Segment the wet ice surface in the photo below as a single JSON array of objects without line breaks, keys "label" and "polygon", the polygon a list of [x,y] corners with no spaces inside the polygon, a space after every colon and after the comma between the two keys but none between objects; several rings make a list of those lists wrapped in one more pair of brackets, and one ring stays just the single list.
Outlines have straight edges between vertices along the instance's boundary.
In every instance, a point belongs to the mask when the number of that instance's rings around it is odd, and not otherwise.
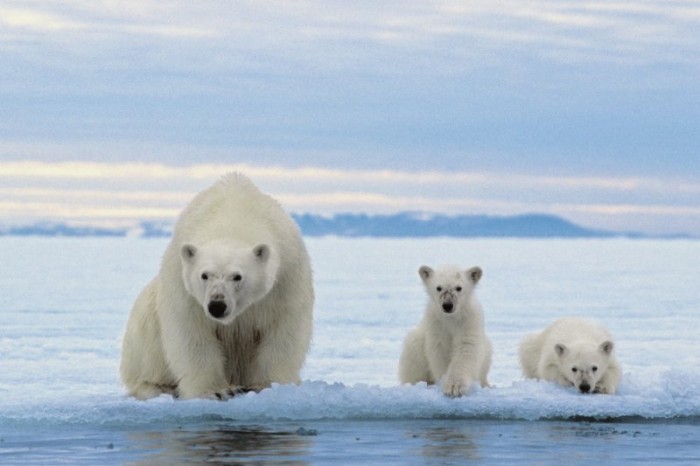
[{"label": "wet ice surface", "polygon": [[[181,461],[276,462],[448,463],[466,457],[505,463],[520,457],[542,462],[577,453],[575,462],[668,459],[696,462],[700,411],[700,350],[696,342],[700,286],[697,262],[700,241],[603,240],[427,239],[418,240],[307,238],[314,268],[317,298],[314,341],[299,386],[275,386],[257,394],[247,394],[224,403],[203,400],[175,401],[166,395],[143,403],[125,397],[118,375],[121,336],[132,301],[156,271],[167,240],[123,239],[0,238],[0,430],[0,463],[171,463]],[[487,331],[495,349],[489,389],[475,388],[467,398],[445,399],[436,387],[398,385],[396,372],[403,336],[420,318],[426,298],[416,271],[421,264],[481,265],[485,272],[478,293],[485,310]],[[601,320],[614,334],[624,375],[618,396],[584,396],[548,383],[522,380],[517,360],[517,344],[525,333],[536,331],[562,315],[584,315]]]}]

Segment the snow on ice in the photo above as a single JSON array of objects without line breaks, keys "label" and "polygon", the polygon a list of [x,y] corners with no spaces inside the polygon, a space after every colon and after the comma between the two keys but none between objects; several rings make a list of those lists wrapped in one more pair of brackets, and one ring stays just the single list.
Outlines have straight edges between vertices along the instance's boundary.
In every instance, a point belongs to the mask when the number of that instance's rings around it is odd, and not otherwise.
[{"label": "snow on ice", "polygon": [[[700,257],[700,241],[598,240],[421,239],[415,240],[318,238],[307,240],[315,271],[317,296],[314,341],[299,385],[276,385],[259,393],[246,394],[224,403],[205,400],[178,401],[166,396],[143,402],[127,398],[118,377],[121,338],[129,309],[138,292],[156,272],[167,240],[128,238],[0,238],[0,292],[0,426],[145,424],[221,418],[242,421],[350,419],[436,419],[469,418],[527,420],[583,417],[664,419],[700,416],[700,380],[696,325],[699,306],[696,257]],[[487,331],[494,344],[494,359],[490,378],[494,389],[474,388],[468,397],[447,399],[436,386],[399,386],[396,372],[403,336],[420,318],[426,299],[416,271],[423,264],[457,263],[464,266],[480,265],[485,271],[478,292],[485,311]],[[624,375],[618,396],[586,395],[548,383],[522,379],[517,360],[517,346],[522,336],[563,315],[582,315],[603,321],[614,334]]]}]

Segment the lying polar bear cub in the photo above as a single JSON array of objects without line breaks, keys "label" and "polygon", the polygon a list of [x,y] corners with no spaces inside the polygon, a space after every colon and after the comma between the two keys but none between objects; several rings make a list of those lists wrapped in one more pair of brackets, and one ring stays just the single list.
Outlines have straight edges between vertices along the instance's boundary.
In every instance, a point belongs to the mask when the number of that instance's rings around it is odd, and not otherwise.
[{"label": "lying polar bear cub", "polygon": [[615,394],[621,379],[621,368],[613,352],[614,346],[611,335],[602,325],[575,317],[567,317],[556,321],[540,333],[528,335],[523,339],[520,348],[520,360],[524,375],[529,378],[534,378],[557,382],[564,386],[573,386],[583,393],[594,393]]},{"label": "lying polar bear cub", "polygon": [[483,269],[476,267],[466,270],[453,266],[445,266],[435,270],[426,265],[419,268],[419,274],[425,286],[429,299],[422,321],[406,336],[399,364],[399,378],[402,383],[415,383],[424,381],[431,385],[442,380],[443,393],[448,396],[457,397],[466,394],[477,379],[483,387],[488,387],[487,375],[490,367],[492,350],[490,342],[485,334],[483,312],[474,292],[474,288],[481,278]]}]

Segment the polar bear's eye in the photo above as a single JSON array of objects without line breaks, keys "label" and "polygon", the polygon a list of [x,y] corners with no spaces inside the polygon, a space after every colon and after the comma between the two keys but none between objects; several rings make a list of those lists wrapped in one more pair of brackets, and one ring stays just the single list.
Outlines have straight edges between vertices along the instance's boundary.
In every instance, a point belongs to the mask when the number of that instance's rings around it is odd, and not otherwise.
[{"label": "polar bear's eye", "polygon": [[454,289],[458,292],[461,292],[462,291],[462,287],[459,286]]},{"label": "polar bear's eye", "polygon": [[235,274],[232,276],[232,280],[237,282],[242,280],[242,276],[239,274]]},{"label": "polar bear's eye", "polygon": [[442,288],[443,287],[440,286],[436,287],[436,290],[439,292],[443,291],[442,290]]},{"label": "polar bear's eye", "polygon": [[591,370],[594,372],[597,372],[598,368],[597,366],[592,366]]},{"label": "polar bear's eye", "polygon": [[208,280],[208,278],[209,278],[207,273],[202,273],[201,277],[203,281],[204,280]]},{"label": "polar bear's eye", "polygon": [[578,368],[574,367],[570,370],[572,370],[572,372],[576,373],[577,371],[577,369]]}]

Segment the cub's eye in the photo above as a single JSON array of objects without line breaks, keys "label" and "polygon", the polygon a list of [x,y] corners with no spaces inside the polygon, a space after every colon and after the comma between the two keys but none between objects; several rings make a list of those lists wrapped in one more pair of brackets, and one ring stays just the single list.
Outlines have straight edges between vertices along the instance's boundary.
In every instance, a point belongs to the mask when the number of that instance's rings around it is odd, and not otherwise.
[{"label": "cub's eye", "polygon": [[443,291],[442,290],[442,288],[443,287],[440,286],[436,287],[436,290],[439,292]]},{"label": "cub's eye", "polygon": [[572,372],[576,373],[577,371],[577,369],[578,368],[574,367],[570,370],[572,370]]},{"label": "cub's eye", "polygon": [[459,286],[454,289],[458,292],[461,292],[462,291],[462,287]]},{"label": "cub's eye", "polygon": [[235,274],[232,276],[232,280],[237,282],[242,280],[242,276],[239,274]]},{"label": "cub's eye", "polygon": [[201,278],[203,280],[208,280],[208,278],[209,278],[207,273],[202,273]]},{"label": "cub's eye", "polygon": [[598,368],[597,366],[592,366],[591,370],[594,372],[597,372]]}]

